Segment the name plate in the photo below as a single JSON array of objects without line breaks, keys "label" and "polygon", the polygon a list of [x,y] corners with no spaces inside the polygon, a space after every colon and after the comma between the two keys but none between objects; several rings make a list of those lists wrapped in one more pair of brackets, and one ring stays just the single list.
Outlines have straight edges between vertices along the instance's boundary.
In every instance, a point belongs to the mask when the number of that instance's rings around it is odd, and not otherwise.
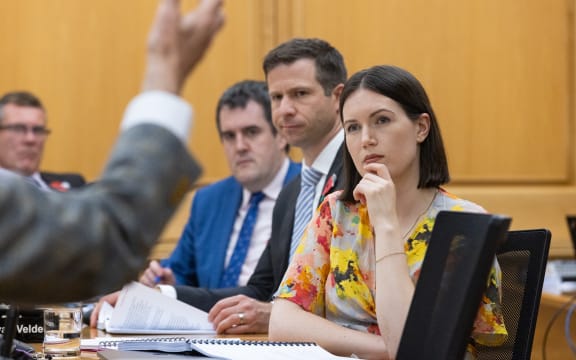
[{"label": "name plate", "polygon": [[[20,310],[17,325],[17,330],[16,339],[29,343],[42,343],[44,338],[43,310]],[[3,308],[0,308],[0,334],[4,334],[5,329],[7,309]]]}]

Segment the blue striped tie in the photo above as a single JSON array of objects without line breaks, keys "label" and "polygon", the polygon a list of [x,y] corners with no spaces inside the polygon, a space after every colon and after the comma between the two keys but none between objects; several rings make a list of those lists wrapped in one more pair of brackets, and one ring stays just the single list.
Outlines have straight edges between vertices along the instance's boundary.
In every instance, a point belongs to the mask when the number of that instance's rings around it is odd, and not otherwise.
[{"label": "blue striped tie", "polygon": [[303,171],[301,175],[301,186],[296,203],[294,223],[290,251],[290,261],[294,253],[300,242],[302,236],[307,225],[311,220],[313,212],[313,204],[316,186],[323,174],[312,168],[308,168]]},{"label": "blue striped tie", "polygon": [[237,286],[238,279],[241,272],[241,268],[244,263],[250,243],[253,231],[258,215],[259,204],[266,195],[262,192],[256,192],[251,195],[249,202],[249,207],[243,222],[234,250],[228,265],[222,275],[220,282],[220,287],[224,288]]}]

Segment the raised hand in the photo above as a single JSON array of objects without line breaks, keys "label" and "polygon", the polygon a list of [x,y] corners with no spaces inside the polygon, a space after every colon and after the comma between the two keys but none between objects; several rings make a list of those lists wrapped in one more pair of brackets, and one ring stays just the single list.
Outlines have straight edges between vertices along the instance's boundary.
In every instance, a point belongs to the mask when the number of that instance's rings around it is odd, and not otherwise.
[{"label": "raised hand", "polygon": [[148,38],[146,73],[143,84],[143,90],[161,90],[179,94],[187,77],[199,62],[210,44],[214,36],[224,23],[224,17],[222,11],[223,0],[203,0],[196,9],[182,16],[180,12],[180,0],[161,0],[153,23]]},{"label": "raised hand", "polygon": [[382,215],[382,211],[386,212],[395,211],[396,201],[396,196],[395,187],[387,167],[383,164],[379,163],[372,163],[364,165],[365,174],[353,191],[354,198],[367,206],[370,215]]},{"label": "raised hand", "polygon": [[147,269],[144,271],[139,280],[139,282],[147,286],[152,287],[156,286],[157,284],[174,285],[176,281],[173,273],[171,269],[167,267],[166,268],[162,267],[160,263],[154,260],[150,262],[150,263]]}]

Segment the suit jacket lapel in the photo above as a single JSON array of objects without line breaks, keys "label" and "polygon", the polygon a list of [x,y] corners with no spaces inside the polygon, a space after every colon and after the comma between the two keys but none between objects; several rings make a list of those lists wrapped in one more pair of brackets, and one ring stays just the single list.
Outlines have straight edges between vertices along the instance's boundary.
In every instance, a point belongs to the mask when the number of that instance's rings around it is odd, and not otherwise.
[{"label": "suit jacket lapel", "polygon": [[316,205],[320,205],[324,199],[326,195],[333,192],[337,190],[341,190],[344,184],[343,163],[343,143],[339,149],[337,154],[330,168],[329,173],[326,178],[322,192],[319,201],[320,202]]},{"label": "suit jacket lapel", "polygon": [[286,271],[290,248],[291,236],[293,227],[297,197],[300,190],[300,180],[301,176],[297,175],[282,191],[275,206],[273,222],[273,227],[272,248],[277,249],[270,252],[272,260],[275,286],[279,285],[279,281],[283,278],[284,272]]},{"label": "suit jacket lapel", "polygon": [[214,239],[204,239],[212,244],[211,251],[216,253],[213,258],[222,260],[221,264],[213,264],[215,265],[209,276],[209,282],[210,286],[215,288],[219,286],[221,276],[224,270],[226,256],[231,237],[236,216],[242,202],[242,186],[235,180],[232,186],[226,188],[218,198],[218,204],[214,204],[220,214],[216,218],[218,219],[215,224],[211,224],[214,226]]},{"label": "suit jacket lapel", "polygon": [[292,178],[299,176],[299,175],[301,171],[301,164],[290,161],[289,165],[288,170],[283,181],[283,187],[284,187],[294,179]]}]

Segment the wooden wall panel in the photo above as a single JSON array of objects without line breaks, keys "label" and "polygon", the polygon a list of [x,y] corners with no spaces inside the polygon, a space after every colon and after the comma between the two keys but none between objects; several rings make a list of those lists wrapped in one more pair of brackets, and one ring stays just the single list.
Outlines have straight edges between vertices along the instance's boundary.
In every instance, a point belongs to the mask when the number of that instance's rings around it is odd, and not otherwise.
[{"label": "wooden wall panel", "polygon": [[[59,171],[79,171],[91,180],[97,178],[104,164],[118,131],[118,125],[127,102],[139,91],[144,64],[146,37],[158,0],[106,0],[90,1],[64,0],[21,0],[0,2],[0,32],[5,34],[0,52],[2,63],[0,70],[0,92],[22,89],[33,91],[45,102],[49,116],[49,124],[54,131],[47,143],[43,168]],[[205,167],[204,178],[210,180],[218,179],[229,173],[215,129],[214,110],[217,99],[223,90],[234,82],[247,78],[262,79],[261,59],[272,43],[271,8],[266,0],[245,0],[240,2],[231,1],[226,4],[227,23],[197,71],[185,87],[184,96],[193,103],[196,115],[193,136],[189,145]],[[190,9],[197,1],[183,1],[183,8]]]},{"label": "wooden wall panel", "polygon": [[249,78],[260,80],[264,79],[261,67],[262,59],[272,42],[272,23],[271,8],[267,0],[249,0],[247,1],[227,1],[225,9],[227,16],[227,22],[222,32],[215,41],[210,52],[190,80],[184,94],[194,105],[196,116],[193,136],[190,143],[191,148],[204,167],[204,182],[213,181],[228,175],[229,171],[216,129],[215,120],[215,109],[217,101],[223,91],[235,82]]},{"label": "wooden wall panel", "polygon": [[565,218],[566,214],[576,214],[576,187],[572,186],[450,186],[449,190],[462,197],[481,204],[488,212],[512,215],[511,229],[549,228],[552,233],[552,239],[550,253],[550,257],[574,257],[574,252]]},{"label": "wooden wall panel", "polygon": [[542,1],[496,0],[465,2],[454,0],[403,0],[353,2],[322,0],[278,0],[278,9],[287,16],[279,16],[278,29],[279,42],[295,36],[324,38],[341,50],[351,73],[374,64],[395,64],[413,72],[426,87],[438,116],[447,148],[453,181],[448,187],[458,195],[478,202],[492,212],[507,214],[513,216],[512,228],[549,227],[553,233],[551,255],[556,256],[573,256],[563,215],[576,212],[575,152],[574,93],[574,25],[572,3],[561,0]]},{"label": "wooden wall panel", "polygon": [[568,91],[571,85],[571,50],[567,45],[571,39],[568,4],[565,0],[537,1],[500,1],[496,0],[465,2],[454,0],[392,0],[388,1],[370,0],[359,2],[324,0],[279,0],[288,15],[282,24],[285,39],[293,36],[320,37],[326,39],[342,51],[351,72],[376,64],[396,64],[413,72],[427,88],[439,117],[449,152],[454,181],[471,183],[566,183],[569,179],[570,160],[566,151],[569,146],[569,115],[571,100]]},{"label": "wooden wall panel", "polygon": [[[214,107],[220,93],[233,82],[247,78],[263,79],[260,60],[271,47],[293,36],[312,36],[326,38],[344,53],[350,73],[374,64],[391,63],[407,68],[422,80],[430,95],[439,117],[448,150],[454,182],[449,186],[460,195],[475,200],[491,211],[513,215],[513,227],[550,227],[553,232],[552,254],[567,255],[570,249],[563,214],[576,211],[575,171],[576,163],[574,108],[574,15],[572,2],[561,0],[492,0],[469,2],[453,0],[364,0],[360,2],[337,0],[243,0],[226,2],[227,24],[203,62],[185,87],[184,96],[193,103],[196,114],[194,133],[189,145],[205,168],[202,184],[221,178],[229,173],[214,125]],[[16,89],[32,90],[43,99],[48,109],[50,125],[54,130],[47,144],[44,168],[59,171],[80,171],[90,179],[97,178],[112,146],[125,105],[138,91],[144,65],[145,40],[157,0],[109,0],[89,1],[67,0],[20,0],[0,2],[0,32],[4,35],[0,55],[0,93]],[[197,1],[185,0],[182,7],[189,8]]]},{"label": "wooden wall panel", "polygon": [[4,34],[0,55],[3,65],[0,70],[0,93],[18,89],[32,91],[43,100],[48,112],[49,126],[53,129],[53,133],[48,140],[43,164],[45,169],[83,172],[88,178],[94,178],[100,171],[115,137],[123,109],[129,98],[137,92],[142,71],[144,39],[153,10],[152,2],[135,0],[86,2],[69,0],[44,1],[25,0],[0,3],[0,32]]}]

